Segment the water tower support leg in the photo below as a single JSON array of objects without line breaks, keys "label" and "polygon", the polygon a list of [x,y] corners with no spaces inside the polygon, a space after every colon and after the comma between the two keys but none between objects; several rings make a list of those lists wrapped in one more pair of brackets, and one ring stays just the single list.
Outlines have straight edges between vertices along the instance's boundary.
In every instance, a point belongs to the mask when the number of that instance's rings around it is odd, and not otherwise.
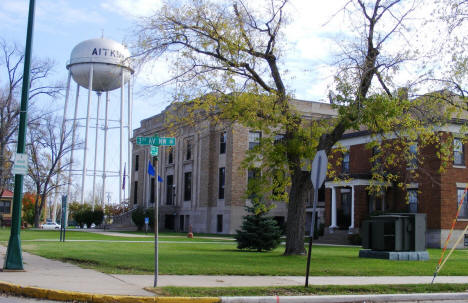
[{"label": "water tower support leg", "polygon": [[121,72],[121,94],[120,115],[120,158],[119,165],[120,163],[119,170],[120,179],[119,186],[119,203],[122,203],[122,197],[123,175],[123,169],[122,165],[123,155],[123,121],[124,99],[124,70],[122,67]]},{"label": "water tower support leg", "polygon": [[87,115],[86,119],[85,136],[84,149],[83,162],[82,177],[81,200],[81,204],[84,204],[84,197],[85,185],[87,169],[86,166],[87,162],[88,138],[89,129],[90,115],[90,108],[92,93],[93,71],[93,66],[92,64],[90,65],[89,80],[88,94]]},{"label": "water tower support leg", "polygon": [[98,99],[97,104],[96,121],[95,142],[94,163],[93,182],[92,203],[92,208],[94,211],[95,206],[95,202],[96,180],[97,160],[98,147],[99,121],[100,102],[101,100],[101,92],[97,92]]},{"label": "water tower support leg", "polygon": [[106,99],[105,114],[104,135],[103,156],[103,165],[102,186],[102,199],[104,200],[106,184],[106,164],[107,144],[108,123],[108,108],[110,99],[109,98],[109,94],[110,93],[106,92]]}]

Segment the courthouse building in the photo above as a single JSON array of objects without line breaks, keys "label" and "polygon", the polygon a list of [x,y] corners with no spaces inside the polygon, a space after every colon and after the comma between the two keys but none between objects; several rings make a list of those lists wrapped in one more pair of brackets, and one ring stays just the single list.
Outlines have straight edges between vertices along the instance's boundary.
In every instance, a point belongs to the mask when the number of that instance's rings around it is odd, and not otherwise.
[{"label": "courthouse building", "polygon": [[[131,177],[132,183],[130,199],[131,207],[141,206],[150,208],[159,200],[159,228],[163,230],[187,231],[190,225],[194,232],[233,234],[240,227],[243,217],[246,213],[245,208],[247,200],[245,194],[250,171],[240,168],[246,151],[256,145],[263,133],[253,129],[248,129],[238,124],[223,125],[209,120],[202,121],[195,126],[184,126],[174,131],[166,121],[171,105],[161,113],[141,121],[140,127],[134,131],[132,140],[133,146],[133,153]],[[147,173],[148,161],[156,167],[156,158],[151,156],[149,146],[136,145],[136,136],[155,136],[166,137],[176,136],[176,145],[172,147],[159,147],[159,153],[157,171],[163,182],[158,182],[156,178]],[[307,119],[322,119],[335,116],[336,112],[326,103],[292,100],[291,104]],[[288,206],[283,202],[274,202],[277,206],[269,213],[281,223],[285,221]]]}]

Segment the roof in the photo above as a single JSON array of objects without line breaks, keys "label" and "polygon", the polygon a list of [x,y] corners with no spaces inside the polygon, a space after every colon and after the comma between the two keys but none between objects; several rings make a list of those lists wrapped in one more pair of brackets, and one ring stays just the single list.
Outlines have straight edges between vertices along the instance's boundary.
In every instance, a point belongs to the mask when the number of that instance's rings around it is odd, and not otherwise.
[{"label": "roof", "polygon": [[13,192],[9,190],[5,189],[4,188],[3,195],[0,197],[5,198],[12,198],[13,196]]}]

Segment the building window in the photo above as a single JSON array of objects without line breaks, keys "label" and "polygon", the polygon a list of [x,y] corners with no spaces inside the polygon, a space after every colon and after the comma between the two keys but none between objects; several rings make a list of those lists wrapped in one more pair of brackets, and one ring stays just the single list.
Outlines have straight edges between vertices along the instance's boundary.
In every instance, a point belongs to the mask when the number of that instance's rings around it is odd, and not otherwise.
[{"label": "building window", "polygon": [[192,141],[191,139],[187,139],[185,143],[185,160],[191,160],[192,158]]},{"label": "building window", "polygon": [[173,164],[174,162],[174,149],[172,146],[168,148],[168,158],[167,163],[169,164]]},{"label": "building window", "polygon": [[184,175],[184,201],[189,201],[191,200],[192,192],[192,173],[190,172],[186,172]]},{"label": "building window", "polygon": [[175,189],[173,183],[173,175],[167,175],[166,178],[166,205],[173,205],[174,203]]},{"label": "building window", "polygon": [[0,213],[6,214],[10,214],[11,204],[11,202],[9,201],[0,201]]},{"label": "building window", "polygon": [[226,131],[220,133],[220,154],[225,154],[226,152],[226,147],[227,135]]},{"label": "building window", "polygon": [[342,173],[347,174],[349,174],[350,170],[350,157],[349,152],[347,152],[343,154],[342,167]]},{"label": "building window", "polygon": [[284,136],[286,135],[282,134],[276,134],[274,138],[274,144],[278,144],[283,142],[284,140]]},{"label": "building window", "polygon": [[151,178],[150,181],[150,203],[154,203],[155,201],[155,178]]},{"label": "building window", "polygon": [[220,199],[224,199],[225,178],[225,168],[223,167],[224,168],[219,168],[219,178],[218,183],[219,187],[218,188],[218,198]]},{"label": "building window", "polygon": [[261,132],[249,132],[249,138],[248,136],[249,144],[249,150],[253,149],[255,146],[259,145],[261,137]]},{"label": "building window", "polygon": [[223,215],[217,215],[217,232],[219,233],[223,232]]},{"label": "building window", "polygon": [[261,176],[259,168],[249,168],[248,171],[248,181],[249,183],[254,180],[260,177]]},{"label": "building window", "polygon": [[134,190],[133,203],[136,204],[137,204],[138,190],[138,181],[135,181],[134,184]]},{"label": "building window", "polygon": [[462,166],[465,165],[464,156],[464,146],[462,140],[459,138],[454,138],[453,143],[454,160],[453,164]]},{"label": "building window", "polygon": [[139,155],[136,155],[135,158],[135,171],[138,171],[139,169]]},{"label": "building window", "polygon": [[409,151],[408,168],[410,169],[414,169],[418,168],[418,158],[417,160],[418,147],[417,143],[412,143],[409,147]]},{"label": "building window", "polygon": [[179,231],[185,231],[185,222],[184,218],[185,219],[184,215],[180,215],[179,218]]},{"label": "building window", "polygon": [[409,212],[412,213],[417,213],[418,211],[418,198],[417,189],[408,189],[408,194]]},{"label": "building window", "polygon": [[457,191],[457,206],[458,208],[461,201],[463,203],[460,210],[458,218],[461,218],[468,219],[468,193],[466,196],[465,193],[465,189],[463,188],[458,188]]}]

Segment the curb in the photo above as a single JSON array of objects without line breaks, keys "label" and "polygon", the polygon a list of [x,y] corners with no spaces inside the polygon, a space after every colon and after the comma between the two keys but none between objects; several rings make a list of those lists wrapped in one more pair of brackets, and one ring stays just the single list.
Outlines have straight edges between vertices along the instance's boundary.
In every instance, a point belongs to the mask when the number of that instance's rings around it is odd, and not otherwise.
[{"label": "curb", "polygon": [[461,301],[468,302],[468,293],[421,293],[419,294],[394,294],[372,295],[337,295],[303,296],[273,296],[263,297],[259,296],[253,297],[221,297],[221,302],[224,303],[302,303],[345,303],[368,302],[438,302]]},{"label": "curb", "polygon": [[72,291],[67,291],[47,289],[36,287],[26,286],[22,286],[6,282],[0,281],[0,293],[12,294],[39,299],[44,299],[58,301],[75,301],[91,303],[113,303],[117,302],[124,303],[174,303],[178,302],[185,303],[218,303],[222,300],[218,297],[201,297],[197,298],[187,297],[161,297],[139,296],[123,296],[113,295],[95,294]]},{"label": "curb", "polygon": [[75,301],[91,303],[180,303],[278,303],[282,302],[287,303],[324,303],[328,302],[339,303],[372,302],[438,302],[458,300],[459,301],[468,301],[468,293],[433,293],[411,294],[394,294],[372,295],[342,295],[308,296],[267,296],[263,297],[259,296],[243,297],[162,297],[140,296],[127,296],[95,294],[71,291],[54,290],[28,286],[22,286],[6,282],[0,281],[0,293],[12,294],[27,297],[59,301]]}]

